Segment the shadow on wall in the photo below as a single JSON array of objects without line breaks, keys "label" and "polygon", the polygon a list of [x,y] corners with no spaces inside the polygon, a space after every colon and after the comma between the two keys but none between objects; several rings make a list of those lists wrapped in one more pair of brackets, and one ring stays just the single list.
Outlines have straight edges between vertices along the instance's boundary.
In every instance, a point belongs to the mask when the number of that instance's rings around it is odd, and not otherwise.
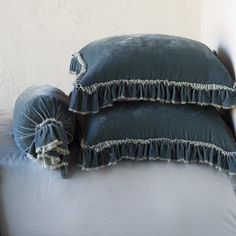
[{"label": "shadow on wall", "polygon": [[217,52],[217,56],[225,66],[228,70],[231,76],[234,80],[236,79],[235,76],[235,72],[231,58],[229,53],[225,48],[223,45],[219,45]]},{"label": "shadow on wall", "polygon": [[[217,51],[217,56],[219,59],[225,66],[229,72],[234,81],[235,80],[236,80],[235,72],[231,57],[230,56],[229,52],[226,49],[222,44],[220,44]],[[235,140],[236,138],[236,108],[229,110],[224,110],[221,112],[225,120],[231,128],[231,129],[235,131],[234,134]]]}]

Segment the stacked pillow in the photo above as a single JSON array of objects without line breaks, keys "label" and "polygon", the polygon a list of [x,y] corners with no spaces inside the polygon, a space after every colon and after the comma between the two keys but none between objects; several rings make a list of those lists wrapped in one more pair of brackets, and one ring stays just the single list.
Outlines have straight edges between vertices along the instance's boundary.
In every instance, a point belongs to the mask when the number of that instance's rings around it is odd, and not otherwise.
[{"label": "stacked pillow", "polygon": [[79,114],[78,116],[82,131],[81,138],[81,155],[79,162],[83,169],[98,168],[105,165],[113,164],[124,158],[139,160],[148,159],[173,160],[178,161],[207,163],[236,174],[236,146],[233,134],[222,118],[216,108],[229,109],[236,105],[236,84],[230,76],[228,71],[211,50],[202,43],[188,39],[179,37],[162,35],[127,35],[107,38],[90,43],[73,56],[70,67],[70,72],[77,74],[70,100],[70,110]]},{"label": "stacked pillow", "polygon": [[102,166],[114,164],[118,161],[124,158],[138,160],[160,160],[207,163],[223,169],[228,170],[232,173],[236,172],[235,157],[235,143],[230,130],[216,110],[213,108],[205,109],[201,107],[195,107],[191,105],[181,105],[163,104],[148,102],[117,104],[113,110],[109,108],[98,113],[87,116],[87,120],[80,124],[84,128],[83,137],[81,144],[83,158],[80,158],[79,163],[84,169],[96,168]]},{"label": "stacked pillow", "polygon": [[142,100],[157,101],[166,103],[208,105],[227,109],[233,107],[236,102],[236,86],[225,67],[209,49],[204,45],[195,41],[179,37],[159,35],[132,35],[107,38],[90,43],[82,49],[73,57],[70,67],[70,71],[77,74],[77,78],[75,82],[75,87],[72,93],[70,109],[76,112],[83,113],[97,113],[99,110],[108,106],[112,106],[115,101]]}]

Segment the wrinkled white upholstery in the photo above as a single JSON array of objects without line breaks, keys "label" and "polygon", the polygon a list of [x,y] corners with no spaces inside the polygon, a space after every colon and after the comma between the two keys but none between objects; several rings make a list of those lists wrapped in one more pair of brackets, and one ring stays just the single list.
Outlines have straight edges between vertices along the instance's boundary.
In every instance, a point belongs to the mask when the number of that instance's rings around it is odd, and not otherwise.
[{"label": "wrinkled white upholstery", "polygon": [[67,180],[61,179],[59,172],[45,169],[25,158],[17,148],[12,137],[11,122],[11,114],[0,112],[0,227],[3,236],[59,236],[63,235],[76,236],[120,236],[127,235],[141,236],[145,235],[152,236],[197,236],[201,235],[214,236],[236,236],[236,195],[233,189],[233,180],[226,174],[206,165],[180,164],[157,161],[153,162],[133,162],[125,161],[119,163],[115,166],[89,172],[73,169],[71,178]]}]

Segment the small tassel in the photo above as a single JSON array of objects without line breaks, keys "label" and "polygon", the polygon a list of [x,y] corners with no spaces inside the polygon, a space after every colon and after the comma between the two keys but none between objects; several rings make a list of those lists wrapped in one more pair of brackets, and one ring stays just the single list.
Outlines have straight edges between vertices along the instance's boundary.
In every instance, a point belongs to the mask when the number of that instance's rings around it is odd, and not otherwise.
[{"label": "small tassel", "polygon": [[71,56],[73,56],[71,60],[70,67],[70,73],[78,75],[81,69],[81,65],[78,60],[78,53],[76,53]]}]

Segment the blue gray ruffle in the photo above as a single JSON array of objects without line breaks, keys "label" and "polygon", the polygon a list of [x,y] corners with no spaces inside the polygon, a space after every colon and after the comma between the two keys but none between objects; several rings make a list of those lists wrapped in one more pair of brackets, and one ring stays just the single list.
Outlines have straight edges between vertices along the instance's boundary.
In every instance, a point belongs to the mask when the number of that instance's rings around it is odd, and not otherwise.
[{"label": "blue gray ruffle", "polygon": [[205,85],[186,83],[178,83],[173,81],[159,80],[154,80],[150,81],[146,80],[121,80],[117,81],[112,81],[105,83],[96,84],[88,86],[79,85],[75,86],[71,94],[70,105],[70,110],[75,112],[84,114],[89,113],[97,113],[101,109],[110,106],[112,106],[115,101],[139,101],[143,100],[177,104],[195,104],[205,106],[209,105],[220,108],[229,109],[235,107],[236,101],[236,89],[224,86],[216,85],[213,84]]},{"label": "blue gray ruffle", "polygon": [[35,130],[35,135],[31,145],[27,151],[27,155],[29,158],[37,160],[42,166],[47,168],[54,169],[58,168],[62,166],[67,166],[68,162],[62,159],[62,157],[68,155],[69,153],[68,145],[69,141],[65,129],[62,123],[52,118],[53,119],[47,119],[43,122],[38,125]]},{"label": "blue gray ruffle", "polygon": [[82,156],[79,161],[79,165],[85,170],[95,169],[114,164],[123,159],[142,160],[161,160],[182,162],[191,163],[206,163],[222,170],[229,172],[229,174],[236,174],[236,152],[228,152],[215,145],[203,142],[184,140],[174,139],[156,138],[158,139],[136,140],[129,139],[123,140],[117,140],[109,141],[90,146],[89,146],[82,142],[81,148]]}]

